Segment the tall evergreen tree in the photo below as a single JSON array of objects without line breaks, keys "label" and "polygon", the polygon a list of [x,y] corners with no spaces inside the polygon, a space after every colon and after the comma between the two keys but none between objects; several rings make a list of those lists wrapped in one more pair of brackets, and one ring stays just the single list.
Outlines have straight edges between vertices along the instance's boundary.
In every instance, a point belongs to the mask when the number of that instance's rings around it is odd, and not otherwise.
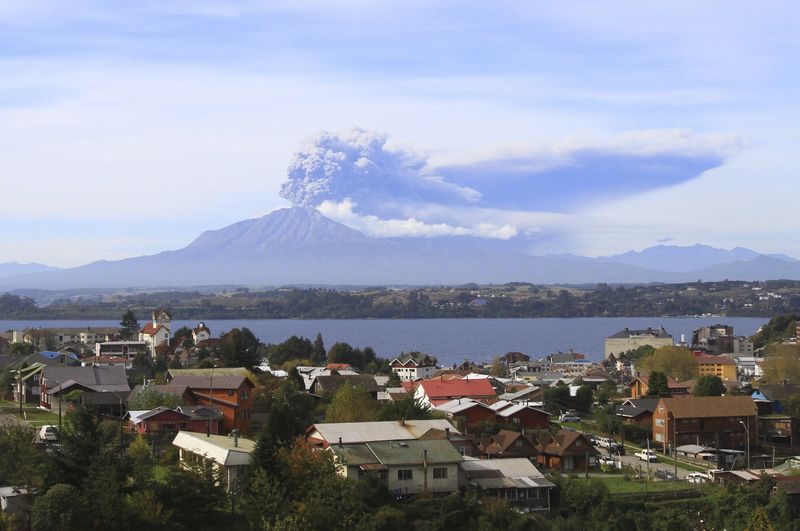
[{"label": "tall evergreen tree", "polygon": [[325,363],[327,356],[327,351],[326,351],[321,333],[318,333],[315,339],[313,344],[312,357],[312,363],[315,365],[322,365]]},{"label": "tall evergreen tree", "polygon": [[121,330],[120,334],[123,339],[129,341],[137,337],[139,329],[139,323],[133,311],[128,309],[123,316],[120,322]]}]

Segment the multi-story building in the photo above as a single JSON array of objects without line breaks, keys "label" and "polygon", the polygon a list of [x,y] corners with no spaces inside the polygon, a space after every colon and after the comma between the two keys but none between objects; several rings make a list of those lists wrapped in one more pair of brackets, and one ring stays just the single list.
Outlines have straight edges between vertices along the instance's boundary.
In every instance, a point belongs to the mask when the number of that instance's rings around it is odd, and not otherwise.
[{"label": "multi-story building", "polygon": [[718,324],[707,326],[693,331],[692,340],[692,347],[701,349],[710,354],[733,353],[733,327],[728,325]]},{"label": "multi-story building", "polygon": [[737,381],[737,369],[736,362],[728,356],[704,355],[695,355],[695,361],[697,364],[698,376],[718,376],[724,381]]},{"label": "multi-story building", "polygon": [[660,328],[649,328],[642,330],[634,330],[626,328],[606,338],[604,345],[604,356],[607,360],[611,354],[616,355],[630,351],[646,345],[656,348],[673,345],[673,337],[662,327]]},{"label": "multi-story building", "polygon": [[393,359],[390,363],[392,370],[396,373],[402,381],[413,381],[432,377],[436,371],[436,359],[426,354],[415,352],[404,353]]},{"label": "multi-story building", "polygon": [[33,344],[38,350],[57,350],[69,347],[84,347],[88,349],[94,349],[96,343],[106,342],[115,339],[119,333],[119,329],[110,327],[81,327],[47,328],[38,327],[12,331],[12,342]]},{"label": "multi-story building", "polygon": [[749,432],[750,444],[754,446],[758,440],[758,412],[754,400],[748,396],[701,397],[686,396],[678,398],[661,398],[653,415],[652,429],[653,439],[661,446],[663,451],[670,447],[678,447],[689,444],[705,445],[709,447],[742,450],[746,449]]}]

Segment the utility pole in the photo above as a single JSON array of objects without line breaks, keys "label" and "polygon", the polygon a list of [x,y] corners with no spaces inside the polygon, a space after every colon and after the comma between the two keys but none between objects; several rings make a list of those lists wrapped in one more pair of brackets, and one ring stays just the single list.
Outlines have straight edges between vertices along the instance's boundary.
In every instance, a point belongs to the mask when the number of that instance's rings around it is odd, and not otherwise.
[{"label": "utility pole", "polygon": [[676,448],[677,450],[676,441],[676,419],[673,415],[673,438],[672,449],[673,453],[672,457],[674,462],[674,471],[676,478],[678,473],[677,468],[677,453]]},{"label": "utility pole", "polygon": [[210,411],[209,418],[207,426],[207,437],[210,437],[211,433],[211,425],[213,418],[214,411],[213,408],[213,372],[217,365],[213,365],[211,369],[210,382],[209,401],[209,405]]}]

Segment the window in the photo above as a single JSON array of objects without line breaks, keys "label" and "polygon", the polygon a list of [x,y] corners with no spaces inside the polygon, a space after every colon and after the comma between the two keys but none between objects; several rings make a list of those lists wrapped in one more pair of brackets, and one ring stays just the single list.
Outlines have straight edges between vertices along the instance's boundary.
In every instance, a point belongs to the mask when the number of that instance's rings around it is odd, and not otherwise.
[{"label": "window", "polygon": [[524,442],[520,439],[518,439],[515,441],[515,445],[518,447],[522,447],[523,443]]},{"label": "window", "polygon": [[398,471],[398,481],[403,481],[412,480],[413,475],[411,469],[401,469],[399,470]]},{"label": "window", "polygon": [[664,440],[664,435],[660,433],[657,433],[655,437],[655,440],[661,442],[665,441]]},{"label": "window", "polygon": [[663,427],[664,425],[664,419],[660,418],[657,418],[655,422],[656,426]]},{"label": "window", "polygon": [[659,405],[658,410],[659,412],[663,412],[664,410],[664,409],[663,405]]},{"label": "window", "polygon": [[448,472],[447,468],[433,468],[433,478],[436,479],[446,479],[447,477],[447,472]]}]

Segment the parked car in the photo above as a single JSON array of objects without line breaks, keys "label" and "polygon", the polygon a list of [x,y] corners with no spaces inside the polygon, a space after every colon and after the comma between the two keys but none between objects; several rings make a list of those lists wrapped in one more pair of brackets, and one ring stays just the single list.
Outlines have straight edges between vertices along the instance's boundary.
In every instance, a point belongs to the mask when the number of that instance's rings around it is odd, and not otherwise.
[{"label": "parked car", "polygon": [[598,438],[597,439],[597,444],[599,447],[606,448],[610,448],[611,444],[615,442],[611,438],[605,437],[600,437]]},{"label": "parked car", "polygon": [[616,442],[612,442],[609,447],[609,450],[611,454],[616,454],[622,456],[626,455],[625,454],[625,447],[621,444]]},{"label": "parked car", "polygon": [[581,418],[575,415],[568,414],[564,414],[559,417],[559,422],[581,422]]},{"label": "parked car", "polygon": [[658,461],[657,454],[652,450],[643,449],[633,455],[643,461],[656,462]]},{"label": "parked car", "polygon": [[40,427],[39,434],[40,440],[48,442],[53,442],[58,441],[58,428],[53,425],[45,425]]},{"label": "parked car", "polygon": [[598,460],[601,465],[605,465],[614,466],[616,462],[616,461],[613,457],[607,456],[600,456]]},{"label": "parked car", "polygon": [[692,472],[686,475],[686,480],[690,483],[705,483],[711,481],[711,477],[707,474],[699,472]]}]

